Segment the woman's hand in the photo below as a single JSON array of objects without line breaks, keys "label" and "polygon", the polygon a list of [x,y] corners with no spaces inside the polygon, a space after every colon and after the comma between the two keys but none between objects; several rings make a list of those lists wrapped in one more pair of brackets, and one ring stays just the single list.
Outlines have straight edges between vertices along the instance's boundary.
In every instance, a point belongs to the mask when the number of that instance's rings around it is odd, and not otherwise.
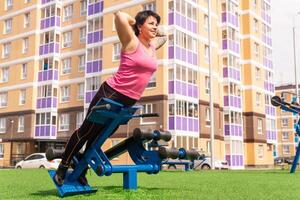
[{"label": "woman's hand", "polygon": [[166,42],[167,41],[167,37],[166,32],[167,32],[163,26],[159,26],[157,30],[156,37],[154,40],[155,46],[155,48],[156,50],[163,46]]}]

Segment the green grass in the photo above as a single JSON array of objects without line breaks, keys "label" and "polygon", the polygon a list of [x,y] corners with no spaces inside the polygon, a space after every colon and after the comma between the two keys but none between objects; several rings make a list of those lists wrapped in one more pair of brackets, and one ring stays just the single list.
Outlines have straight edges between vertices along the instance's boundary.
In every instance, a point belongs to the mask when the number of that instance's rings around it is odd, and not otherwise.
[{"label": "green grass", "polygon": [[[97,193],[89,195],[81,195],[69,197],[63,199],[111,199],[115,200],[124,199],[152,199],[150,200],[159,199],[165,200],[172,199],[189,200],[194,199],[217,200],[232,200],[239,199],[243,200],[247,199],[260,200],[267,199],[274,200],[299,199],[300,193],[299,187],[300,183],[300,171],[290,175],[288,171],[276,170],[278,171],[204,171],[181,172],[177,171],[169,172],[161,172],[156,175],[150,175],[143,173],[138,174],[138,191],[124,191],[122,187],[122,174],[116,174],[109,177],[98,177],[93,172],[88,174],[88,178],[91,185],[98,188]],[[50,179],[46,170],[0,170],[0,199],[48,199],[60,199],[54,185]]]}]

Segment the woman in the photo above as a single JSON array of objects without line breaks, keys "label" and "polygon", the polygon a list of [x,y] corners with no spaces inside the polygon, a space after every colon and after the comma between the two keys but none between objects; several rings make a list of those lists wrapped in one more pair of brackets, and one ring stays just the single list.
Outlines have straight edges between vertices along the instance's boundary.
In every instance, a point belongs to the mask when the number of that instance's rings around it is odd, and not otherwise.
[{"label": "woman", "polygon": [[[87,114],[88,115],[94,105],[103,97],[109,98],[122,104],[128,106],[132,106],[139,100],[151,77],[157,69],[156,56],[156,50],[162,46],[166,41],[166,37],[158,31],[158,25],[160,22],[160,15],[148,10],[139,12],[134,19],[127,14],[119,11],[115,13],[115,23],[118,36],[121,43],[122,44],[120,65],[116,74],[103,83],[91,102]],[[81,127],[74,132],[66,145],[65,150],[62,156],[62,160],[56,172],[54,179],[58,185],[62,185],[64,181],[65,175],[70,164],[73,156],[76,155],[80,158],[79,151],[86,141],[86,150],[89,147],[103,128],[103,126],[89,121],[85,118]],[[81,174],[78,180],[81,184],[85,185],[87,184],[87,180],[85,176],[87,169]]]}]

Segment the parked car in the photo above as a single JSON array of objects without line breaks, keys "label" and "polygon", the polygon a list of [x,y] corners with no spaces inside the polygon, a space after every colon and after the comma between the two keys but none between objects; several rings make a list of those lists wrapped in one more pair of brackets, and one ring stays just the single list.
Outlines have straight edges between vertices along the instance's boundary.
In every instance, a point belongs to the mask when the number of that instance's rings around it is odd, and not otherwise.
[{"label": "parked car", "polygon": [[58,166],[61,160],[62,159],[57,159],[49,161],[46,158],[46,157],[45,153],[35,153],[28,156],[23,160],[18,162],[15,166],[16,169],[29,168],[40,168],[53,169],[57,169]]},{"label": "parked car", "polygon": [[[192,168],[195,170],[207,170],[211,169],[211,157],[209,157],[202,155],[203,156],[199,156],[198,159],[194,160]],[[214,161],[215,169],[229,169],[229,166],[227,161],[225,160],[221,160],[215,159]]]}]

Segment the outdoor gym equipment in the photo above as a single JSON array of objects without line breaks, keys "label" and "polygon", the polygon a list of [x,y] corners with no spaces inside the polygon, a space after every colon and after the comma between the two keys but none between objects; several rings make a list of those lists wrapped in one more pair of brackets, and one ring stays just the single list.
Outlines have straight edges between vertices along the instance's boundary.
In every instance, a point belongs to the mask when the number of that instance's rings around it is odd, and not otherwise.
[{"label": "outdoor gym equipment", "polygon": [[[157,130],[153,131],[145,131],[138,128],[134,129],[133,136],[128,138],[104,152],[101,148],[104,142],[111,136],[113,131],[120,125],[127,124],[130,119],[144,117],[157,117],[157,114],[148,114],[136,115],[134,114],[141,106],[126,107],[121,104],[106,98],[102,98],[92,110],[87,119],[95,123],[102,124],[105,126],[97,138],[82,157],[79,161],[74,155],[73,159],[74,169],[67,172],[64,183],[61,187],[54,182],[61,197],[78,194],[96,192],[96,190],[88,185],[81,185],[77,180],[84,169],[86,169],[89,165],[98,176],[109,176],[113,173],[123,173],[123,189],[137,189],[137,172],[145,172],[149,174],[157,174],[161,169],[161,165],[164,159],[170,156],[175,157],[190,157],[196,152],[180,149],[177,151],[171,150],[159,145],[160,144],[156,141],[163,140],[167,142],[171,140],[171,134],[168,132],[162,132]],[[109,161],[127,151],[135,164],[136,165],[112,165]],[[62,151],[55,150],[50,148],[46,152],[47,159],[50,160],[61,157]],[[157,150],[146,150],[144,146],[145,142],[150,142],[152,149],[159,149]],[[55,170],[49,170],[49,173],[53,181],[55,174]]]},{"label": "outdoor gym equipment", "polygon": [[[278,96],[274,96],[271,100],[272,105],[276,107],[280,107],[280,109],[288,112],[292,112],[293,114],[298,115],[300,114],[300,107],[298,103],[297,103],[294,98],[291,103],[289,103],[284,100],[285,99]],[[297,167],[298,161],[299,161],[300,149],[300,141],[299,141],[295,157],[294,158],[291,169],[290,168],[290,173],[294,173]],[[298,136],[300,137],[300,118],[299,118],[297,123],[294,126],[295,129]]]}]

